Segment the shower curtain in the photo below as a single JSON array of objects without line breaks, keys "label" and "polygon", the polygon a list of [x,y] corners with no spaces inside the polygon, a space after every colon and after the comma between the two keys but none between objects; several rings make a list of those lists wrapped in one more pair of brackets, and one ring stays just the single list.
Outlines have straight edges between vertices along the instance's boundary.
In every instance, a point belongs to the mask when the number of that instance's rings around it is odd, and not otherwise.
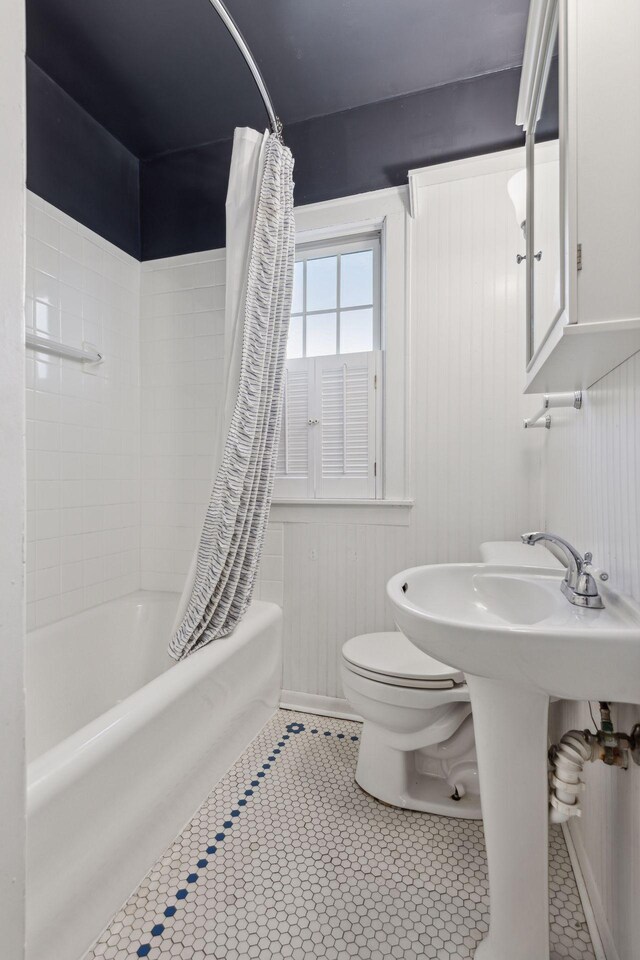
[{"label": "shower curtain", "polygon": [[293,208],[293,156],[275,135],[244,129],[235,131],[227,204],[226,293],[225,318],[226,388],[224,414],[218,426],[214,446],[214,466],[217,472],[200,537],[182,597],[168,653],[178,661],[199,647],[232,631],[250,604],[269,514],[280,430],[281,399],[292,292],[295,243]]}]

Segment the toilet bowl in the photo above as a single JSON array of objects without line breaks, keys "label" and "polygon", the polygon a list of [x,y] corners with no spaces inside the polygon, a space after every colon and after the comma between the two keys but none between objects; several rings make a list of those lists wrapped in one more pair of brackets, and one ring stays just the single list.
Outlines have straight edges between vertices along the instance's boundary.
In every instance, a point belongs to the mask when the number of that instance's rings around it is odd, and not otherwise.
[{"label": "toilet bowl", "polygon": [[481,818],[478,776],[469,692],[462,673],[435,660],[417,649],[401,632],[386,632],[357,636],[347,641],[342,648],[341,674],[345,696],[364,720],[355,779],[365,791],[384,803],[406,809],[472,819]]}]

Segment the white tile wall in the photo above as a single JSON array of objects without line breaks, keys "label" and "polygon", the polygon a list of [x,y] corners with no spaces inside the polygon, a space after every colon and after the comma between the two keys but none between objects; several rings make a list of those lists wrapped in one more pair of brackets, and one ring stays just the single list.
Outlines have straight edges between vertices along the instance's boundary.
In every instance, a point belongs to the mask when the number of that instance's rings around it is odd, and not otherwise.
[{"label": "white tile wall", "polygon": [[139,333],[139,263],[33,194],[28,195],[27,209],[26,327],[78,347],[85,341],[96,345],[105,356],[103,364],[91,366],[26,349],[27,412],[27,627],[39,626],[139,588]]},{"label": "white tile wall", "polygon": [[[28,628],[42,625],[136,589],[182,590],[212,484],[212,444],[224,386],[224,251],[215,251],[140,264],[33,194],[28,202],[26,327],[75,346],[90,341],[104,354],[105,362],[95,367],[27,350],[28,537],[27,541]],[[282,524],[270,524],[256,596],[282,603]]]},{"label": "white tile wall", "polygon": [[142,588],[150,589],[182,590],[203,512],[211,488],[212,454],[216,412],[220,407],[223,393],[224,363],[224,250],[204,254],[143,263],[141,278],[141,467],[143,496],[141,522],[141,564]]},{"label": "white tile wall", "polygon": [[[612,586],[640,600],[640,354],[635,355],[585,392],[582,411],[554,411],[552,428],[546,438],[545,465],[546,528],[563,534],[582,551],[592,549],[595,563],[609,571]],[[640,941],[640,915],[637,908],[637,896],[640,889],[640,768],[633,766],[626,772],[594,763],[585,770],[587,788],[584,798],[582,819],[571,824],[593,885],[590,890],[605,942],[607,960],[636,960]],[[591,725],[587,704],[565,703],[559,713],[555,733]],[[627,730],[640,719],[640,681],[638,677],[638,705],[615,705],[614,718],[618,729]]]},{"label": "white tile wall", "polygon": [[[218,414],[222,407],[224,391],[224,336],[225,258],[223,250],[143,263],[141,278],[141,450],[142,498],[141,531],[141,581],[143,589],[182,590],[212,485],[212,453]],[[282,526],[272,523],[267,534],[258,597],[282,602]]]}]

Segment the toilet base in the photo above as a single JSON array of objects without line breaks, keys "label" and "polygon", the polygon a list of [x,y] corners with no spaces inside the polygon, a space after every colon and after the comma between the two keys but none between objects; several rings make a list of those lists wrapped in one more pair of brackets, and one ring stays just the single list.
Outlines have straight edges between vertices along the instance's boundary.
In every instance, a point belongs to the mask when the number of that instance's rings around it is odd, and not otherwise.
[{"label": "toilet base", "polygon": [[385,804],[403,809],[465,819],[481,819],[480,795],[476,792],[468,791],[459,799],[453,799],[454,787],[445,777],[419,771],[419,751],[403,751],[381,743],[376,731],[370,731],[365,721],[362,733],[355,779],[358,785],[368,794]]}]

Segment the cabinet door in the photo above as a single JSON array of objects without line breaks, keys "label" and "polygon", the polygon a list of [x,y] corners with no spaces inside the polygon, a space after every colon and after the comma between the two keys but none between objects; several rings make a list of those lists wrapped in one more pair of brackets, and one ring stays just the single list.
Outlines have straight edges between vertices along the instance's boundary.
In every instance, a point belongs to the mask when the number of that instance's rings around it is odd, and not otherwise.
[{"label": "cabinet door", "polygon": [[523,228],[526,233],[527,308],[527,365],[532,361],[563,314],[566,305],[565,288],[565,228],[564,151],[560,141],[561,129],[566,118],[563,77],[566,63],[563,33],[560,28],[560,5],[558,0],[542,0],[531,5],[539,11],[536,36],[538,47],[536,57],[528,50],[529,56],[533,61],[529,73],[529,87],[520,91],[519,117],[526,132],[527,177],[526,220]]}]

